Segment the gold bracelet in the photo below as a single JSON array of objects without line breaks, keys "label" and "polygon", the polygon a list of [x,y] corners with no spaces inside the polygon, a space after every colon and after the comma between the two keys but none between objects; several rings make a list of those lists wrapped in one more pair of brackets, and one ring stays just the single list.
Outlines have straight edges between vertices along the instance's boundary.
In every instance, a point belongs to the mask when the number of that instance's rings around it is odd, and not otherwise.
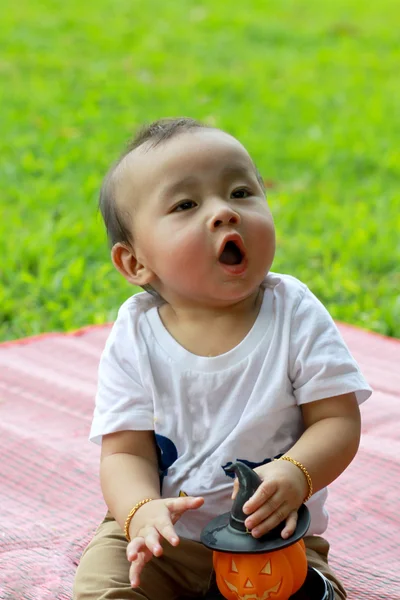
[{"label": "gold bracelet", "polygon": [[307,495],[303,501],[304,503],[308,501],[311,497],[313,493],[313,486],[311,477],[304,465],[287,455],[285,455],[281,457],[277,460],[285,460],[290,462],[300,469],[303,473],[306,478],[308,485],[308,493]]},{"label": "gold bracelet", "polygon": [[137,503],[131,510],[128,515],[125,522],[124,529],[124,534],[128,542],[132,541],[131,540],[130,536],[129,531],[130,524],[133,517],[139,508],[145,504],[153,500],[152,498],[146,498]]}]

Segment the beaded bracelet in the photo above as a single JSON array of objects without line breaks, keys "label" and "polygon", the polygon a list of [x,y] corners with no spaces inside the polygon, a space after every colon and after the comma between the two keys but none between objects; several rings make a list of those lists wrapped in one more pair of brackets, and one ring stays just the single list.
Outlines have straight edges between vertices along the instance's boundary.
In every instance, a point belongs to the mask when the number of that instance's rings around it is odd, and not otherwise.
[{"label": "beaded bracelet", "polygon": [[131,540],[129,532],[129,527],[132,519],[135,514],[140,507],[149,502],[153,500],[152,498],[146,498],[137,503],[131,510],[128,515],[125,522],[124,529],[124,534],[128,542],[132,541]]},{"label": "beaded bracelet", "polygon": [[302,471],[306,478],[308,486],[308,493],[303,502],[307,502],[311,497],[313,493],[313,486],[311,477],[304,465],[287,455],[285,455],[281,457],[277,460],[285,460],[290,462],[300,469]]}]

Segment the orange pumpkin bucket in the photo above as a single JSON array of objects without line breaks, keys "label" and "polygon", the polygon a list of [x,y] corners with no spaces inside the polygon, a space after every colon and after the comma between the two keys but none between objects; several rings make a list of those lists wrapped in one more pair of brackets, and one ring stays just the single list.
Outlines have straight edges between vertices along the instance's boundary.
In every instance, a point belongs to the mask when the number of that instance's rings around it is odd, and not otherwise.
[{"label": "orange pumpkin bucket", "polygon": [[[215,517],[203,530],[201,536],[202,543],[213,551],[213,562],[216,575],[216,580],[219,590],[226,600],[304,600],[328,600],[334,598],[330,583],[314,569],[308,569],[305,547],[302,539],[310,526],[310,515],[306,506],[302,505],[299,510],[296,530],[290,538],[282,539],[281,534],[284,523],[257,540],[252,536],[244,524],[246,517],[242,509],[244,504],[254,493],[262,481],[255,472],[242,462],[236,462],[230,468],[239,478],[239,490],[233,502],[231,512]],[[312,580],[312,591],[319,585],[320,593],[309,595],[305,588],[310,589],[310,576]]]},{"label": "orange pumpkin bucket", "polygon": [[254,555],[248,554],[233,554],[214,551],[213,560],[217,584],[222,595],[228,600],[238,600],[238,598],[264,599],[271,598],[282,600],[287,600],[303,586],[307,573],[307,562],[304,543],[300,541],[289,547],[273,552]]}]

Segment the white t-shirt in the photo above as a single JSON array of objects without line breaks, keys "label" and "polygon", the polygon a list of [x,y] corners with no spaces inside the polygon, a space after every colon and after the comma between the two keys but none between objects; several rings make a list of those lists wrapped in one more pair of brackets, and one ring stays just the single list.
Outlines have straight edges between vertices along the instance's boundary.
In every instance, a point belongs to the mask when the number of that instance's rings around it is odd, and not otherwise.
[{"label": "white t-shirt", "polygon": [[[123,430],[154,430],[159,450],[159,463],[163,497],[175,497],[184,494],[205,497],[204,507],[195,511],[188,511],[176,524],[177,534],[198,541],[202,528],[214,517],[231,509],[232,477],[225,472],[226,465],[240,459],[253,468],[269,461],[289,450],[302,434],[303,426],[300,404],[355,391],[359,404],[371,395],[371,389],[363,377],[328,312],[304,284],[291,276],[269,273],[264,282],[264,297],[256,322],[241,343],[227,353],[211,358],[194,355],[182,347],[165,328],[159,316],[157,300],[148,293],[140,293],[130,298],[122,305],[105,347],[100,363],[98,389],[90,439],[100,444],[102,435]],[[310,534],[322,534],[327,526],[328,516],[324,508],[327,492],[325,488],[313,495],[308,504],[311,514]]]}]

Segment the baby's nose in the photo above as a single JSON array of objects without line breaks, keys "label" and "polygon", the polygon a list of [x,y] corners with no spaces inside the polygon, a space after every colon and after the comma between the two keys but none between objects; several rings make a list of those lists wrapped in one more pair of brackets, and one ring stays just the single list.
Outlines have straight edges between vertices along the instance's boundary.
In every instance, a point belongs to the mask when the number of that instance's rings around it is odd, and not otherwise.
[{"label": "baby's nose", "polygon": [[215,211],[210,220],[210,225],[213,230],[217,229],[225,225],[238,225],[240,222],[240,215],[235,211],[229,207],[224,207],[216,211]]}]

